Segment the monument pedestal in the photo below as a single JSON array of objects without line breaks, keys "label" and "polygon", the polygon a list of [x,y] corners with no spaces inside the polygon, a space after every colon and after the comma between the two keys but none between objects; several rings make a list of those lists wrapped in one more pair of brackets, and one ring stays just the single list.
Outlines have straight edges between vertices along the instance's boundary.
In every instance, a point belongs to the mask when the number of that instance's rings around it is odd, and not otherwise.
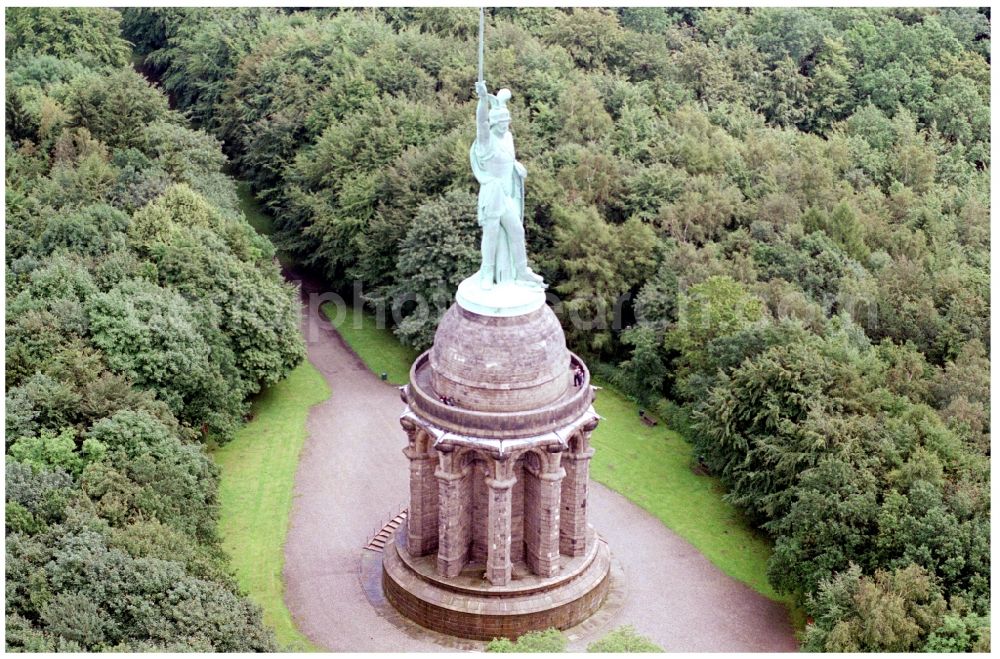
[{"label": "monument pedestal", "polygon": [[495,284],[490,290],[485,290],[481,287],[478,274],[467,278],[459,284],[456,294],[456,302],[462,308],[480,315],[494,317],[511,317],[531,313],[545,304],[546,296],[544,289],[525,285],[514,281]]},{"label": "monument pedestal", "polygon": [[383,551],[383,590],[387,599],[397,610],[424,627],[456,636],[487,641],[500,637],[515,638],[527,632],[554,627],[564,629],[578,624],[596,612],[606,596],[609,584],[610,552],[606,543],[590,531],[589,553],[576,557],[561,557],[560,568],[555,576],[545,578],[532,574],[524,561],[513,564],[513,581],[499,588],[483,578],[483,564],[470,563],[455,577],[440,576],[432,556],[413,556],[406,549],[406,531],[401,528]]}]

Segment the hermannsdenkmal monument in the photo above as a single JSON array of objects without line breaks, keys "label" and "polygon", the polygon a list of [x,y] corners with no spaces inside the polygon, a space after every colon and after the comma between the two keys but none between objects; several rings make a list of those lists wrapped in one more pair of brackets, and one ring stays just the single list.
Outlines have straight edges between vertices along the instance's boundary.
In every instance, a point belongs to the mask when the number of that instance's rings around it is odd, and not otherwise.
[{"label": "hermannsdenkmal monument", "polygon": [[591,436],[600,419],[592,406],[595,395],[585,363],[568,350],[561,324],[546,303],[543,280],[528,267],[523,222],[525,168],[516,160],[506,101],[512,96],[508,89],[489,95],[480,70],[475,140],[470,150],[471,169],[480,184],[478,218],[483,230],[481,268],[459,284],[455,302],[440,320],[432,347],[416,359],[401,393],[404,408],[400,421],[408,440],[403,452],[409,462],[410,497],[407,521],[384,547],[382,584],[386,598],[401,613],[425,627],[456,636],[485,640],[553,627],[567,629],[598,611],[609,589],[611,561],[609,547],[586,521]]}]

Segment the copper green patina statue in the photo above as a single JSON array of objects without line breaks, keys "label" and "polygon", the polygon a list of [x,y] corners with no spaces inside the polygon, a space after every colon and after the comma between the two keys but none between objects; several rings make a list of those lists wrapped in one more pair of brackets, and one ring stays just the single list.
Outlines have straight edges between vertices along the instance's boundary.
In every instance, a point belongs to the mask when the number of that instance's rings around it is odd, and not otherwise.
[{"label": "copper green patina statue", "polygon": [[544,288],[543,279],[528,267],[523,221],[524,205],[524,184],[528,170],[516,159],[513,137],[509,130],[511,116],[506,104],[512,95],[509,89],[500,89],[495,96],[488,93],[486,83],[481,80],[475,84],[478,98],[477,115],[477,137],[470,150],[470,159],[473,172],[480,185],[478,201],[478,221],[483,230],[481,247],[482,262],[479,274],[480,287],[490,291],[495,284],[513,283],[533,288]]},{"label": "copper green patina statue", "polygon": [[462,308],[479,315],[497,317],[512,317],[532,312],[546,303],[544,279],[528,268],[524,224],[524,209],[526,168],[516,158],[513,136],[510,131],[511,117],[507,104],[512,95],[509,89],[501,89],[494,95],[490,94],[483,76],[485,11],[481,8],[479,28],[479,74],[475,88],[478,99],[476,114],[477,134],[469,152],[472,170],[480,185],[477,209],[478,223],[482,227],[481,264],[478,272],[461,281],[456,292],[456,300]]}]

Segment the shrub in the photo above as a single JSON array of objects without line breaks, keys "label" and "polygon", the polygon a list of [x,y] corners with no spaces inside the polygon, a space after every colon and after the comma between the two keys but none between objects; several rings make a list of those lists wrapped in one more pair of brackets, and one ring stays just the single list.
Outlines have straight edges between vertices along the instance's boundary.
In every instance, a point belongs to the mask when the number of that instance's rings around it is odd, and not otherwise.
[{"label": "shrub", "polygon": [[663,652],[664,650],[647,638],[638,634],[633,626],[627,625],[616,629],[601,639],[588,645],[587,652],[600,653],[649,652]]},{"label": "shrub", "polygon": [[530,632],[520,636],[515,642],[505,638],[494,639],[486,647],[486,652],[523,653],[544,653],[561,652],[565,650],[567,641],[564,635],[554,627],[546,630]]}]

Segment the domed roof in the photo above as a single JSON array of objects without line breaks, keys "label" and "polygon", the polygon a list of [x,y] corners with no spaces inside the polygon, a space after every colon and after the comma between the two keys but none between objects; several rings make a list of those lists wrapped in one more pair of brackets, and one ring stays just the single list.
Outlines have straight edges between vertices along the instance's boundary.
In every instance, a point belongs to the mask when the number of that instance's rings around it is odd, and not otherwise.
[{"label": "domed roof", "polygon": [[510,412],[527,411],[543,407],[563,396],[572,384],[571,360],[561,325],[552,310],[544,304],[530,313],[509,317],[484,316],[467,310],[455,303],[445,314],[437,329],[433,346],[430,351],[431,385],[436,395],[453,400],[457,406],[472,410],[492,412]]},{"label": "domed roof", "polygon": [[[595,416],[591,407],[595,395],[585,363],[567,349],[563,331],[554,313],[544,304],[529,313],[507,316],[485,315],[468,310],[459,303],[451,306],[439,323],[433,347],[418,357],[411,368],[409,385],[402,388],[401,396],[412,414],[431,427],[469,439],[501,440],[533,438],[539,442],[565,441],[566,437],[552,435]],[[573,378],[577,368],[583,376],[578,379]]]}]

